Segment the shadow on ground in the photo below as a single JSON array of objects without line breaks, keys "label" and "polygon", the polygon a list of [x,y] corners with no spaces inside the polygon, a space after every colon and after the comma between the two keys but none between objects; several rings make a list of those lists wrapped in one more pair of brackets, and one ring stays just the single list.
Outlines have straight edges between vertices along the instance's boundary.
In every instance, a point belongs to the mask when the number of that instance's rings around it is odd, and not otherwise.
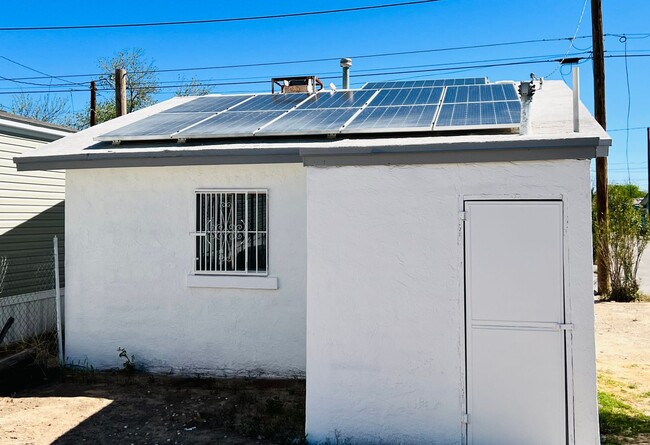
[{"label": "shadow on ground", "polygon": [[37,396],[40,404],[55,403],[62,398],[79,398],[79,409],[83,410],[82,403],[85,398],[106,399],[107,405],[100,409],[89,409],[89,415],[55,440],[55,444],[91,443],[96,444],[218,444],[229,445],[268,444],[301,444],[304,440],[304,409],[305,391],[304,380],[197,379],[136,375],[128,376],[121,373],[101,374],[62,377],[61,381],[26,391],[14,396],[23,399]]}]

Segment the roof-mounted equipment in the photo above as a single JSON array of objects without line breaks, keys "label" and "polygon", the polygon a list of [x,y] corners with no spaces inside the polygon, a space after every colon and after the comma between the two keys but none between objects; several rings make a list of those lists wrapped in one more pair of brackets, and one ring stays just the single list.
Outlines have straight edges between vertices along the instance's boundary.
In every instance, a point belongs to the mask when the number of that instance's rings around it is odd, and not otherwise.
[{"label": "roof-mounted equipment", "polygon": [[[275,93],[275,85],[280,86],[280,93],[307,93],[311,94],[317,91],[322,90],[324,86],[321,80],[316,76],[293,76],[291,77],[279,77],[271,79],[272,93]],[[315,89],[317,85],[319,89]]]}]

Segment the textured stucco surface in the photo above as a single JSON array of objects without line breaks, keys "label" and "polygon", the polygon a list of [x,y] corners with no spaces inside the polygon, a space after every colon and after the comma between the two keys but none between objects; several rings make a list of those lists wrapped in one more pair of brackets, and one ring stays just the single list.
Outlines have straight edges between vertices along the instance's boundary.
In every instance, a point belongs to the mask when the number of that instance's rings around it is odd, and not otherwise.
[{"label": "textured stucco surface", "polygon": [[493,199],[563,199],[565,216],[567,320],[573,323],[573,373],[569,383],[573,388],[576,444],[598,444],[598,432],[595,381],[591,245],[589,160],[540,161],[536,162],[308,168],[307,185],[308,282],[307,287],[307,434],[314,442],[334,437],[335,431],[357,443],[446,444],[462,443],[464,426],[460,421],[465,410],[464,375],[464,346],[463,233],[459,213],[464,198]]},{"label": "textured stucco surface", "polygon": [[[77,170],[68,172],[66,190],[66,356],[75,362],[86,360],[98,369],[122,366],[116,350],[120,345],[136,356],[136,363],[152,371],[165,372],[284,376],[305,375],[305,302],[306,258],[305,169],[300,165],[219,166]],[[194,216],[194,191],[198,188],[267,188],[269,192],[269,275],[278,278],[278,290],[191,288],[187,284],[187,276],[192,272]]]}]

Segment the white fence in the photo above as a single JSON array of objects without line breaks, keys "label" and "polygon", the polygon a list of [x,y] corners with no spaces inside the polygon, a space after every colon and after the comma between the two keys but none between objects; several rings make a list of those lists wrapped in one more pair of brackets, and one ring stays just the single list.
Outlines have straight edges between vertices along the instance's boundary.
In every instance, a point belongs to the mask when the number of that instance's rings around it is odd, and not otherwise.
[{"label": "white fence", "polygon": [[[56,333],[57,323],[55,289],[49,290],[27,294],[4,297],[0,298],[0,330],[11,316],[14,318],[14,322],[1,344],[7,345],[25,340],[47,333]],[[63,288],[61,291],[63,307]]]}]

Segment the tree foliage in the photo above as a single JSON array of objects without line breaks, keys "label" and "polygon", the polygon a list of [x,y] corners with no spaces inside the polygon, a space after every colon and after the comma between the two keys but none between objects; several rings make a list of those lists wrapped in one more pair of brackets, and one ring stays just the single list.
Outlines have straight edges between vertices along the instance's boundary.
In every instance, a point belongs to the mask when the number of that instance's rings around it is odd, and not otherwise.
[{"label": "tree foliage", "polygon": [[[99,59],[98,64],[102,72],[98,80],[98,88],[108,90],[104,95],[98,95],[96,110],[97,123],[101,123],[116,117],[114,88],[115,90],[115,69],[124,68],[126,72],[127,113],[155,104],[155,93],[160,89],[156,73],[157,69],[152,58],[148,59],[143,49],[136,48],[119,51],[111,57]],[[84,111],[74,115],[70,120],[70,126],[79,129],[87,128],[89,124],[89,112]],[[87,110],[91,107],[87,106]]]},{"label": "tree foliage", "polygon": [[650,230],[648,224],[646,209],[635,205],[635,199],[644,195],[637,186],[629,185],[609,185],[608,190],[608,218],[607,225],[594,222],[594,237],[596,249],[599,255],[605,250],[604,246],[609,245],[609,255],[606,259],[609,267],[609,278],[611,286],[611,291],[607,298],[616,301],[634,301],[640,297],[637,276],[638,269],[641,257],[650,239]]},{"label": "tree foliage", "polygon": [[196,78],[191,78],[188,82],[183,76],[179,76],[179,84],[182,84],[175,91],[176,96],[201,96],[206,95],[211,93],[211,88],[207,86],[201,84]]},{"label": "tree foliage", "polygon": [[119,51],[109,58],[103,58],[99,59],[99,66],[102,71],[99,80],[99,86],[113,90],[115,89],[115,70],[119,68],[125,68],[127,75],[126,87],[127,95],[127,113],[146,107],[155,103],[154,95],[158,90],[158,82],[156,74],[157,69],[153,60],[147,58],[143,49],[137,48]]},{"label": "tree foliage", "polygon": [[67,101],[60,97],[55,97],[48,94],[36,98],[32,95],[21,93],[12,97],[12,102],[9,111],[14,114],[25,117],[56,124],[66,125],[66,115],[68,112],[68,106]]}]

